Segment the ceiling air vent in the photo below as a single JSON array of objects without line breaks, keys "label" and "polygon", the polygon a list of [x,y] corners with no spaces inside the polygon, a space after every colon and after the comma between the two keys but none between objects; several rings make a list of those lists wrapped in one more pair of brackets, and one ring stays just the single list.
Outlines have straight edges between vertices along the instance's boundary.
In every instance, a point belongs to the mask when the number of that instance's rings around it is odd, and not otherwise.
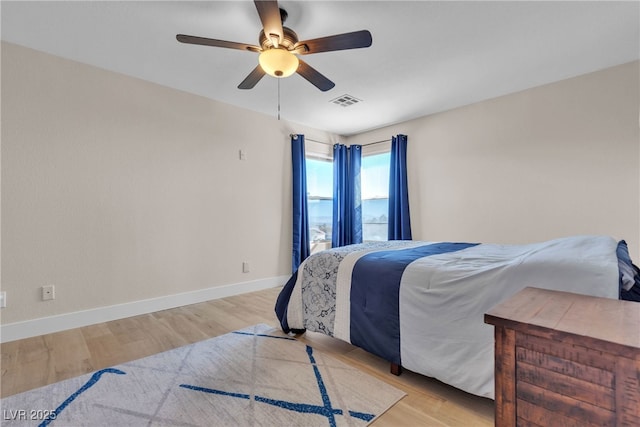
[{"label": "ceiling air vent", "polygon": [[329,101],[335,104],[343,107],[347,107],[351,106],[360,102],[362,102],[362,100],[356,98],[350,95],[346,94]]}]

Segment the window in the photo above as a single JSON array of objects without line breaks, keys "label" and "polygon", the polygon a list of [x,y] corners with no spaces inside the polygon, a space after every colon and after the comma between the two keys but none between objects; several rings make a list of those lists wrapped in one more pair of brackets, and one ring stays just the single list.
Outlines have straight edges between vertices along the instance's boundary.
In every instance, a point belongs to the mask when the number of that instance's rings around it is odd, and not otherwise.
[{"label": "window", "polygon": [[309,212],[309,225],[311,249],[311,254],[331,247],[332,229],[333,199],[333,164],[331,159],[307,156],[306,160],[307,182],[307,200]]},{"label": "window", "polygon": [[[331,247],[333,206],[333,170],[332,147],[326,145],[314,144],[307,141],[306,169],[307,173],[307,196],[311,254]],[[383,241],[388,239],[388,203],[390,156],[389,148],[384,148],[377,146],[375,151],[368,154],[363,152],[361,164],[361,186],[363,241]]]},{"label": "window", "polygon": [[362,224],[363,230],[363,241],[383,241],[388,239],[388,211],[390,160],[390,152],[362,156],[361,169]]}]

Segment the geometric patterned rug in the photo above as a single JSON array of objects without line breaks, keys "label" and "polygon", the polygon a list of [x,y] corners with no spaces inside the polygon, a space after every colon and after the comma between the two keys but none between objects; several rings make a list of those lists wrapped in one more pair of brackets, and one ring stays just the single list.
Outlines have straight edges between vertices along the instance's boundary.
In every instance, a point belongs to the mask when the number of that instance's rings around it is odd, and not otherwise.
[{"label": "geometric patterned rug", "polygon": [[272,327],[261,324],[221,336],[4,398],[0,402],[3,426],[246,426],[366,426],[400,400],[406,393],[318,351]]}]

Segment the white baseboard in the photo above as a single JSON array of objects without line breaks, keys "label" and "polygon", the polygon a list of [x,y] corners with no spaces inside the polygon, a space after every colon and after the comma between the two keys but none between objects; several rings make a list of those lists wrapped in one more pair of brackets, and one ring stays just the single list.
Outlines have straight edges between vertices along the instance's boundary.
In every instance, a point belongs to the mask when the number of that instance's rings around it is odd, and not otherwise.
[{"label": "white baseboard", "polygon": [[7,342],[66,330],[153,312],[202,302],[271,288],[284,285],[289,277],[284,275],[275,277],[215,287],[194,291],[103,307],[13,323],[0,326],[0,342]]}]

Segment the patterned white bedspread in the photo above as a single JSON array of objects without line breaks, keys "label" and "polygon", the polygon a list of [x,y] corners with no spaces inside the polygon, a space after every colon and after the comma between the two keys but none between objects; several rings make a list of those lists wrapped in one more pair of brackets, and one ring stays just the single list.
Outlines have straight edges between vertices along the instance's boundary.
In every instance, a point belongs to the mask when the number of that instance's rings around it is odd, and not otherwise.
[{"label": "patterned white bedspread", "polygon": [[[339,308],[348,303],[348,294],[344,292],[337,292],[337,284],[343,285],[349,282],[350,278],[340,277],[350,272],[355,261],[362,256],[373,251],[396,249],[403,249],[425,244],[425,242],[405,241],[383,241],[379,242],[370,242],[329,249],[308,258],[303,263],[300,268],[304,279],[293,290],[296,299],[300,298],[301,304],[289,307],[288,318],[292,324],[298,325],[297,329],[306,329],[310,331],[319,332],[348,341],[348,333],[345,333],[345,312]],[[336,312],[340,314],[338,321],[338,334],[335,336]],[[337,302],[337,293],[341,298]]]}]

